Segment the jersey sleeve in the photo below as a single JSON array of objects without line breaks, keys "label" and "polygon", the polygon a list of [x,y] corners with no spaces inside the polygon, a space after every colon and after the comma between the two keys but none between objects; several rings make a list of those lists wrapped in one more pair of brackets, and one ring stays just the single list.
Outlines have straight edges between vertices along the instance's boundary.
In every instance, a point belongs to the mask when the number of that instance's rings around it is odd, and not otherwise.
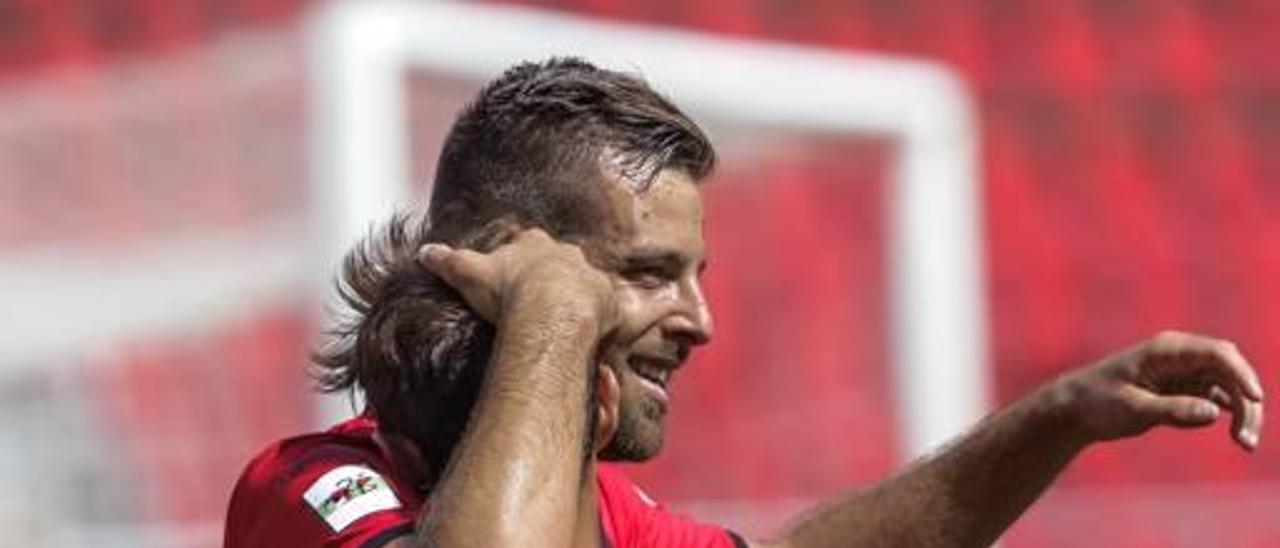
[{"label": "jersey sleeve", "polygon": [[604,534],[612,548],[746,548],[746,544],[740,536],[722,527],[700,522],[672,512],[654,501],[614,465],[601,465],[598,475],[599,491]]},{"label": "jersey sleeve", "polygon": [[228,512],[225,548],[308,547],[376,548],[395,538],[412,534],[417,510],[389,480],[388,471],[360,451],[319,447],[286,457],[265,454],[249,466],[235,488]]}]

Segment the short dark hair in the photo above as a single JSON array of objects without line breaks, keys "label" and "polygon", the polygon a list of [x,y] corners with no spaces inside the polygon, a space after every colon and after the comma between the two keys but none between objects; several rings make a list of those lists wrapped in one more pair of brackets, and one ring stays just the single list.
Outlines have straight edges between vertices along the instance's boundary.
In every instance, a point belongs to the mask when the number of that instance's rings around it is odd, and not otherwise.
[{"label": "short dark hair", "polygon": [[485,251],[497,245],[495,226],[513,221],[523,227],[539,227],[561,240],[589,236],[606,210],[603,204],[609,172],[635,192],[643,192],[661,170],[680,169],[697,182],[711,173],[716,161],[713,147],[697,125],[637,76],[601,69],[579,58],[554,58],[543,62],[518,64],[487,85],[459,115],[443,144],[427,218],[401,214],[347,255],[338,284],[339,292],[350,311],[332,332],[333,341],[313,355],[318,386],[329,392],[359,389],[382,430],[407,437],[417,445],[433,474],[441,473],[460,438],[479,391],[493,343],[494,328],[465,306],[459,295],[419,264],[415,255],[422,244],[435,241]]}]

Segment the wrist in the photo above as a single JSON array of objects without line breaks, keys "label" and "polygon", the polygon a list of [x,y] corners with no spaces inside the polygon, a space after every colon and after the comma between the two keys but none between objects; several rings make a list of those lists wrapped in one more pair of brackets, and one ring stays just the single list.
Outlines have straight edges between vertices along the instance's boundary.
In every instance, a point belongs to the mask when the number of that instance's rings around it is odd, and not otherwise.
[{"label": "wrist", "polygon": [[1086,403],[1075,380],[1070,376],[1063,376],[1050,383],[1035,393],[1034,397],[1036,410],[1035,414],[1040,420],[1046,432],[1051,432],[1066,445],[1078,450],[1082,449],[1096,441],[1083,419]]}]

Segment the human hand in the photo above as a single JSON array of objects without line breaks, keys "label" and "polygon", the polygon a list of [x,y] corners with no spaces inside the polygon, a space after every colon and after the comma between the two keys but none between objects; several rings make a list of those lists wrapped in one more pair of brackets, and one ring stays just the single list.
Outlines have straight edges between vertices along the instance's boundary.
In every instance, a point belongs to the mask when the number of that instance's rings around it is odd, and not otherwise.
[{"label": "human hand", "polygon": [[541,229],[522,229],[512,226],[498,228],[506,233],[496,236],[501,243],[492,251],[483,252],[435,243],[423,245],[419,252],[420,263],[456,290],[479,316],[495,325],[517,303],[550,308],[563,305],[599,323],[602,333],[611,330],[617,323],[617,305],[611,280],[606,274],[588,263],[580,247],[574,244],[557,241]]},{"label": "human hand", "polygon": [[1222,410],[1232,414],[1231,435],[1242,448],[1251,451],[1258,447],[1263,421],[1263,391],[1256,373],[1234,344],[1228,341],[1180,332],[1163,332],[1149,340],[1064,376],[1051,386],[1052,393],[1066,401],[1069,417],[1087,442],[1110,440],[1140,435],[1158,424],[1192,429],[1215,423]]}]

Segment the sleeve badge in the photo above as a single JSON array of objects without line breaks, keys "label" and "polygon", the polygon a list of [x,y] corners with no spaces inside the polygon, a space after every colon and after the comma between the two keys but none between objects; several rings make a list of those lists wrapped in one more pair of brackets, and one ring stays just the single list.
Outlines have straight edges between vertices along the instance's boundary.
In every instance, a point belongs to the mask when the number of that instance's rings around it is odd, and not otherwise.
[{"label": "sleeve badge", "polygon": [[358,465],[343,465],[329,471],[314,482],[303,494],[303,498],[334,532],[340,532],[356,520],[375,512],[398,508],[402,505],[384,479],[376,472],[366,466]]}]

